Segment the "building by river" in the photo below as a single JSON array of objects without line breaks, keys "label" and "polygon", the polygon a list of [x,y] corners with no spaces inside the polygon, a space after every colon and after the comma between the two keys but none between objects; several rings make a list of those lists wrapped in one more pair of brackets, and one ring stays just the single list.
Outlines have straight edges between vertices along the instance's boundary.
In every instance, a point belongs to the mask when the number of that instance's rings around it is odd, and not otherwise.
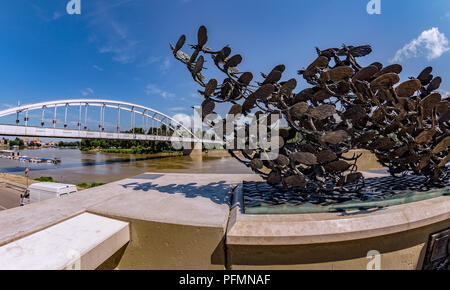
[{"label": "building by river", "polygon": [[15,157],[20,156],[19,146],[14,146],[13,145],[12,150],[0,150],[0,156],[5,157]]}]

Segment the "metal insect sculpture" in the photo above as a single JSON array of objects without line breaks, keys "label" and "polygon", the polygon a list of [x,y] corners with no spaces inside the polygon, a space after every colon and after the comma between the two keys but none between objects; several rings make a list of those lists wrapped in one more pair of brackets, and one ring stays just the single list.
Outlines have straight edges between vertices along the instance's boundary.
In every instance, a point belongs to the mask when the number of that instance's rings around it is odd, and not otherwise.
[{"label": "metal insect sculpture", "polygon": [[[363,184],[363,176],[357,169],[356,162],[361,155],[354,155],[351,159],[343,155],[353,149],[367,149],[374,153],[380,163],[387,167],[392,175],[411,174],[426,176],[429,184],[449,179],[446,164],[450,162],[450,122],[450,100],[444,99],[438,92],[442,79],[431,75],[432,68],[428,67],[416,77],[399,84],[402,67],[396,64],[385,67],[377,62],[363,68],[356,59],[372,53],[371,46],[346,46],[321,50],[317,48],[317,57],[307,68],[297,72],[312,86],[296,93],[297,82],[295,78],[282,80],[285,65],[279,65],[267,74],[261,74],[263,81],[253,82],[254,75],[250,72],[240,72],[237,68],[243,59],[240,54],[233,55],[230,47],[215,51],[205,46],[208,40],[206,28],[202,25],[198,31],[198,43],[190,46],[194,51],[191,56],[180,50],[186,42],[186,35],[181,36],[176,44],[171,46],[175,58],[185,64],[195,81],[204,89],[200,93],[206,98],[202,105],[202,115],[206,116],[214,111],[216,103],[231,103],[230,114],[241,114],[245,116],[256,110],[255,115],[272,114],[281,116],[289,126],[279,130],[279,156],[274,160],[264,160],[265,149],[254,149],[230,150],[231,154],[259,174],[271,185],[280,185],[293,190],[311,186],[321,192],[331,191],[349,184]],[[211,56],[213,64],[225,77],[221,84],[215,79],[206,80],[203,74],[206,55]],[[240,142],[249,143],[249,136]]]}]

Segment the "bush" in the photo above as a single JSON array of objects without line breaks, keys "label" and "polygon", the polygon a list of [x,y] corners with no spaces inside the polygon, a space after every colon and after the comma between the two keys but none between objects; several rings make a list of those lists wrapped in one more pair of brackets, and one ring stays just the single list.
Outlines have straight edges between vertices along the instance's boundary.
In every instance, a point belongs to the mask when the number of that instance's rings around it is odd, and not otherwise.
[{"label": "bush", "polygon": [[22,139],[16,138],[15,140],[9,141],[9,145],[12,147],[13,146],[17,146],[21,147],[24,146],[24,141]]},{"label": "bush", "polygon": [[35,181],[46,182],[55,182],[52,177],[40,177],[34,180],[37,180]]},{"label": "bush", "polygon": [[91,184],[90,185],[86,183],[77,184],[78,187],[86,189],[97,187],[106,184],[104,183],[97,183],[95,182]]}]

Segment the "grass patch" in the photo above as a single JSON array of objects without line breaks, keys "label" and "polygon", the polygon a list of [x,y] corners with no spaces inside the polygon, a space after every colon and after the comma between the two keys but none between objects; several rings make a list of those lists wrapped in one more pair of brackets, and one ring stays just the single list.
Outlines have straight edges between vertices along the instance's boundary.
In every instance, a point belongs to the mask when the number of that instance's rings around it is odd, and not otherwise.
[{"label": "grass patch", "polygon": [[170,150],[166,150],[156,151],[151,148],[145,148],[137,147],[139,148],[123,149],[100,149],[100,152],[105,153],[125,154],[149,154],[168,153],[176,153],[181,151]]},{"label": "grass patch", "polygon": [[44,182],[55,182],[52,177],[38,177],[40,178],[36,178],[35,181]]},{"label": "grass patch", "polygon": [[86,189],[97,187],[106,184],[104,183],[97,183],[95,182],[91,184],[84,183],[78,184],[76,185],[81,188]]},{"label": "grass patch", "polygon": [[101,149],[100,152],[105,153],[109,153],[126,154],[136,154],[134,153],[138,150],[132,149]]}]

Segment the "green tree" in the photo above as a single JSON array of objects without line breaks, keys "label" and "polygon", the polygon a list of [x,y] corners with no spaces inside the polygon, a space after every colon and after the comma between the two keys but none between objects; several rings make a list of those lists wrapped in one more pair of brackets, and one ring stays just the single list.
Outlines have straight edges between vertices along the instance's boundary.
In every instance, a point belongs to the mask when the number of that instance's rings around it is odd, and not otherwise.
[{"label": "green tree", "polygon": [[11,146],[20,146],[20,147],[24,146],[24,141],[22,139],[16,138],[15,139],[15,140],[10,141],[9,144]]}]

